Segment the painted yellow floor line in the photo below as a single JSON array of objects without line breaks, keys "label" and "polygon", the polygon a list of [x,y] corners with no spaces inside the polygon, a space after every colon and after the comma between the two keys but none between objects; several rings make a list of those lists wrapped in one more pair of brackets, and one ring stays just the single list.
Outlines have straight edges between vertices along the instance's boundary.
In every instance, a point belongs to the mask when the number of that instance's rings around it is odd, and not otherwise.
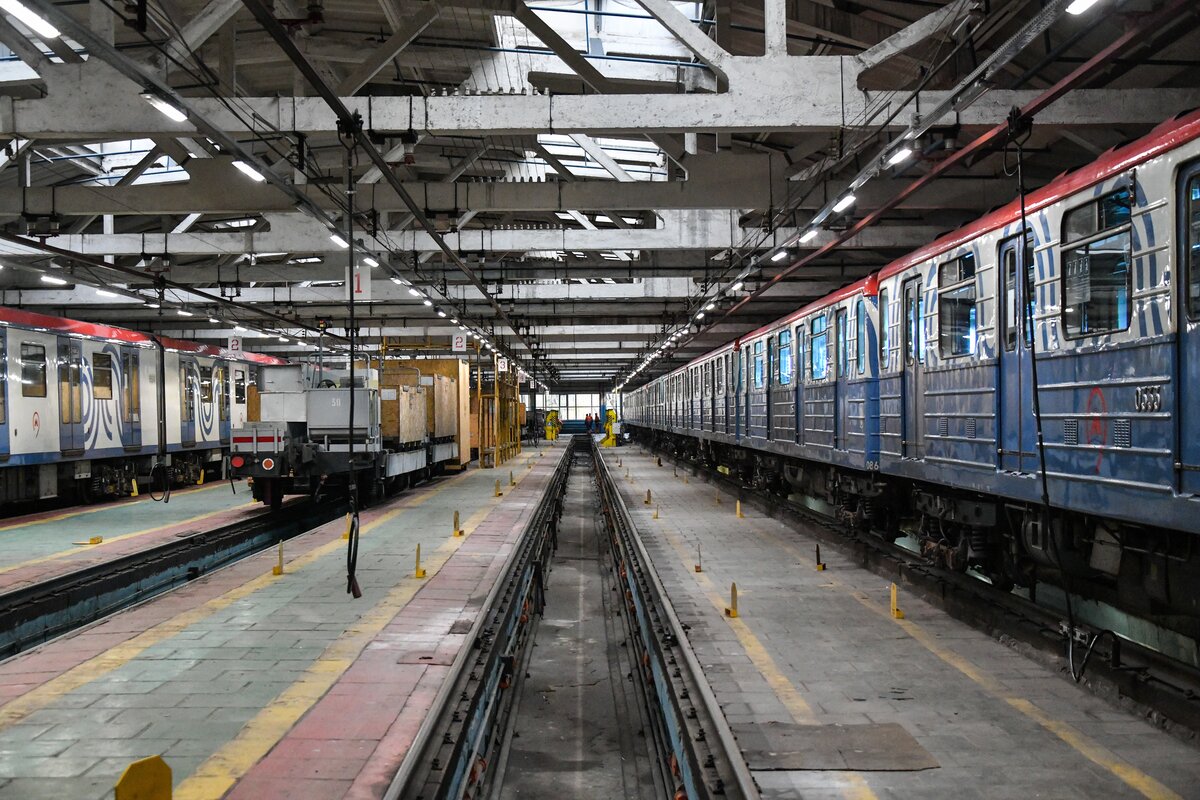
[{"label": "painted yellow floor line", "polygon": [[[985,691],[1041,725],[1086,758],[1109,772],[1136,791],[1153,800],[1182,800],[1181,796],[1152,777],[1141,771],[1070,724],[1056,719],[1027,699],[1015,695],[996,678],[960,655],[940,645],[934,636],[909,618],[893,619],[888,606],[830,576],[828,571],[822,574],[830,585],[848,593],[870,611],[894,623],[932,654],[961,673]],[[811,558],[791,542],[781,537],[775,537],[799,559]]]},{"label": "painted yellow floor line", "polygon": [[[37,519],[4,525],[0,525],[0,534],[11,531],[104,511],[110,511],[144,502],[152,502],[148,496],[144,496],[131,502],[107,504],[102,504],[82,509],[76,509]],[[181,490],[176,490],[175,494],[194,494],[221,488],[226,488],[227,482],[207,486]]]},{"label": "painted yellow floor line", "polygon": [[360,653],[391,621],[407,604],[421,587],[438,572],[495,506],[490,504],[472,514],[463,525],[465,536],[448,538],[425,564],[428,574],[426,579],[406,578],[388,593],[383,600],[357,620],[314,661],[297,681],[287,688],[246,724],[238,735],[223,745],[174,788],[173,800],[209,800],[223,796],[289,732],[296,724],[328,691],[353,664]]},{"label": "painted yellow floor line", "polygon": [[[695,573],[692,568],[695,562],[693,554],[687,550],[684,542],[664,525],[662,530],[668,542],[676,551],[685,569],[695,580],[716,610],[733,631],[755,668],[763,677],[797,724],[818,724],[817,719],[811,707],[773,659],[766,648],[749,627],[741,618],[725,617],[726,600],[706,573]],[[834,787],[850,800],[873,800],[877,797],[864,777],[858,773],[846,771],[829,771],[831,775],[830,782],[844,781],[845,785]]]},{"label": "painted yellow floor line", "polygon": [[29,566],[65,558],[89,551],[103,548],[113,543],[142,536],[160,531],[165,527],[171,527],[190,524],[222,514],[254,506],[255,502],[247,503],[201,514],[197,516],[178,521],[112,537],[105,537],[102,544],[84,548],[78,546],[0,568],[1,574]]},{"label": "painted yellow floor line", "polygon": [[[84,662],[0,707],[0,731],[14,724],[33,712],[50,704],[60,697],[106,675],[131,661],[150,647],[199,622],[281,578],[267,572],[244,584],[161,623],[95,657]],[[406,504],[390,510],[362,528],[360,534],[365,534],[416,504],[455,485],[470,473],[461,473]],[[286,568],[294,571],[344,548],[344,542],[339,538],[330,541],[289,562]]]}]

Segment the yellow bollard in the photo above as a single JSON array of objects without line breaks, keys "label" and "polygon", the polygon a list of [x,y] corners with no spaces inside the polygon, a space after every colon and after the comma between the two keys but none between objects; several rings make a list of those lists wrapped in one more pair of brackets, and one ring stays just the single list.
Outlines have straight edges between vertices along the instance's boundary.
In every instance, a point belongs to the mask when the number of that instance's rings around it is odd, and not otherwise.
[{"label": "yellow bollard", "polygon": [[499,478],[495,482],[494,497],[501,497],[502,495]]},{"label": "yellow bollard", "polygon": [[284,574],[284,548],[282,540],[278,545],[277,558],[277,562],[272,570],[272,574],[276,576],[280,576]]},{"label": "yellow bollard", "polygon": [[347,540],[350,538],[350,534],[352,527],[352,514],[348,512],[346,516],[346,526],[345,530],[341,536],[342,540]]},{"label": "yellow bollard", "polygon": [[826,564],[821,560],[821,556],[819,544],[816,544],[816,553],[815,562],[817,571],[826,571]]},{"label": "yellow bollard", "polygon": [[169,800],[172,796],[172,771],[161,757],[156,755],[133,762],[127,766],[114,786],[114,800]]},{"label": "yellow bollard", "polygon": [[730,605],[725,610],[725,616],[732,618],[736,618],[739,616],[738,611],[738,596],[736,582],[732,582],[731,585],[730,595],[731,599]]},{"label": "yellow bollard", "polygon": [[736,504],[736,518],[745,518],[742,510],[741,501],[737,499]]},{"label": "yellow bollard", "polygon": [[697,547],[697,560],[694,566],[694,571],[697,573],[702,573],[702,564],[701,549],[699,545]]},{"label": "yellow bollard", "polygon": [[131,497],[139,497],[139,491],[138,484],[136,478],[131,480]]},{"label": "yellow bollard", "polygon": [[464,532],[460,526],[460,515],[458,510],[455,510],[453,514],[453,536],[460,537],[464,535]]},{"label": "yellow bollard", "polygon": [[420,556],[421,552],[420,545],[419,542],[416,547],[416,562],[415,566],[414,577],[420,579],[426,577],[426,570],[421,567],[421,560]]},{"label": "yellow bollard", "polygon": [[647,489],[645,498],[644,503],[646,505],[651,505],[652,503],[651,490]]},{"label": "yellow bollard", "polygon": [[205,479],[205,470],[201,469],[199,474],[199,478],[196,485],[201,487],[204,483]]},{"label": "yellow bollard", "polygon": [[722,501],[719,489],[716,489],[714,495],[715,493],[715,499],[716,505],[721,505]]},{"label": "yellow bollard", "polygon": [[659,519],[660,517],[660,508],[656,506],[655,509],[653,516],[653,519]]},{"label": "yellow bollard", "polygon": [[898,586],[893,582],[890,589],[890,613],[892,618],[899,620],[905,618],[904,612],[898,607],[897,594],[898,596]]},{"label": "yellow bollard", "polygon": [[509,482],[509,486],[514,486],[516,485],[514,476],[513,471],[510,470]]}]

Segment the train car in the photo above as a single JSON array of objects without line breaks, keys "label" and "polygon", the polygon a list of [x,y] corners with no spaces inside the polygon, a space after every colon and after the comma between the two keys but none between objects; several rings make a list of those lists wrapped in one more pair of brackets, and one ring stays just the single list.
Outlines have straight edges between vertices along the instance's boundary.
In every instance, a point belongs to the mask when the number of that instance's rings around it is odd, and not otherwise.
[{"label": "train car", "polygon": [[0,503],[64,497],[84,501],[130,494],[136,478],[149,479],[156,470],[164,471],[155,480],[184,484],[198,482],[206,469],[212,477],[220,474],[232,430],[246,418],[247,389],[260,365],[284,363],[265,355],[241,353],[100,324],[80,322],[0,306],[0,353],[4,386],[0,387]]},{"label": "train car", "polygon": [[[668,398],[699,368],[702,407],[704,365],[730,358],[730,347],[718,349],[632,392],[624,400],[629,427],[698,458],[730,466],[755,484],[804,495],[889,538],[913,533],[929,558],[953,569],[977,568],[1002,587],[1053,579],[1192,635],[1200,631],[1200,593],[1179,590],[1200,578],[1197,513],[1200,509],[1200,111],[1166,121],[1145,137],[1127,144],[899,260],[868,279],[734,342],[726,389],[733,397],[727,435],[704,426],[661,425],[653,414],[654,397],[666,387]],[[794,389],[784,366],[794,352]]]},{"label": "train car", "polygon": [[234,475],[253,479],[253,498],[277,509],[288,494],[316,494],[327,488],[354,483],[364,504],[428,477],[458,458],[458,382],[444,375],[422,375],[417,368],[384,361],[384,370],[357,366],[352,386],[349,370],[297,364],[262,369],[259,416],[233,431],[231,465]]}]

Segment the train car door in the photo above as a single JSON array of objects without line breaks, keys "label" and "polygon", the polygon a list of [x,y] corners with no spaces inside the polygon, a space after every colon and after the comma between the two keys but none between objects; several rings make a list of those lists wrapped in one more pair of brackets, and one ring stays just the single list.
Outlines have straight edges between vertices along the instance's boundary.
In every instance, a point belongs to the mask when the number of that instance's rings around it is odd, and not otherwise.
[{"label": "train car door", "polygon": [[180,406],[180,429],[181,445],[186,448],[194,447],[196,443],[196,420],[198,381],[196,374],[196,367],[194,359],[181,356],[179,370]]},{"label": "train car door", "polygon": [[231,428],[230,409],[230,394],[228,390],[228,370],[220,364],[215,364],[212,375],[214,399],[217,418],[219,439],[222,444],[229,445]]},{"label": "train car door", "polygon": [[833,445],[835,449],[844,449],[847,408],[848,384],[848,324],[847,309],[838,307],[835,318],[835,365],[836,370],[834,384],[834,436]]},{"label": "train car door", "polygon": [[920,458],[924,435],[923,414],[923,371],[925,355],[923,330],[924,318],[924,300],[922,294],[922,279],[918,276],[904,281],[902,292],[905,320],[903,328],[904,368],[901,388],[903,411],[902,451],[905,458]]},{"label": "train car door", "polygon": [[765,436],[767,440],[772,440],[774,427],[773,420],[773,401],[772,396],[776,385],[774,364],[776,348],[775,343],[775,336],[767,336],[765,350],[764,400],[765,410]]},{"label": "train car door", "polygon": [[1014,472],[1027,472],[1036,468],[1036,428],[1032,413],[1032,347],[1033,337],[1032,302],[1027,296],[1027,288],[1033,285],[1033,255],[1028,243],[1023,249],[1018,246],[1020,237],[1011,237],[1000,244],[997,296],[1001,298],[1000,306],[998,397],[999,465],[1001,469]]},{"label": "train car door", "polygon": [[140,395],[140,354],[136,348],[122,348],[120,369],[121,379],[121,406],[120,419],[122,444],[129,449],[140,449],[142,442]]},{"label": "train car door", "polygon": [[805,422],[805,376],[809,374],[805,343],[806,326],[802,323],[795,326],[794,331],[794,338],[796,354],[795,359],[795,369],[793,377],[795,389],[795,422],[795,442],[803,444],[805,440],[804,432]]},{"label": "train car door", "polygon": [[82,452],[85,447],[85,436],[82,418],[82,341],[61,337],[58,343],[58,362],[60,421],[60,448],[63,453]]},{"label": "train car door", "polygon": [[9,378],[7,344],[7,331],[0,328],[0,461],[8,459],[10,452],[10,443],[8,417],[8,398]]},{"label": "train car door", "polygon": [[1181,175],[1179,205],[1180,220],[1178,225],[1181,269],[1177,270],[1181,284],[1177,332],[1177,403],[1175,417],[1178,422],[1179,481],[1181,493],[1200,494],[1200,161],[1192,163]]}]

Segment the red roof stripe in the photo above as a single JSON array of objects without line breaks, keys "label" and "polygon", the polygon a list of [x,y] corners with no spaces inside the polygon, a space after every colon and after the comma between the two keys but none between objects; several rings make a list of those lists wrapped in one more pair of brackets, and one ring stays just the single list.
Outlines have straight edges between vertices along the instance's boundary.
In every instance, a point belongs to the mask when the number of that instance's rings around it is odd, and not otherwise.
[{"label": "red roof stripe", "polygon": [[[142,346],[153,346],[156,338],[145,333],[98,323],[90,323],[46,315],[15,308],[0,306],[0,324],[29,328],[39,328],[54,333],[83,336]],[[282,359],[259,353],[233,351],[219,347],[165,337],[158,337],[158,341],[167,349],[230,360],[235,360],[268,365],[279,365],[289,363]]]}]

